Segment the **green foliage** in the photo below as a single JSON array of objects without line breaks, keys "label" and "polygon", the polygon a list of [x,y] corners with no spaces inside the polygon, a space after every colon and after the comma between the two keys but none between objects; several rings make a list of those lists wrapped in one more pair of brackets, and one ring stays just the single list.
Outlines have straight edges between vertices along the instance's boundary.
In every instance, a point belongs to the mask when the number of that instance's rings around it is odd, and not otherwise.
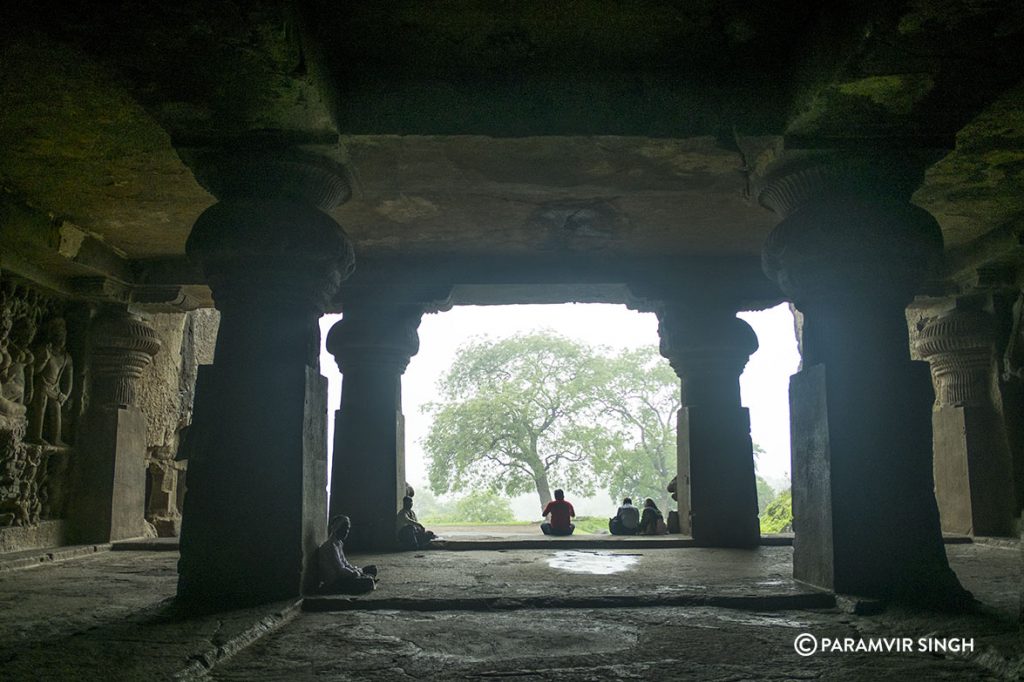
[{"label": "green foliage", "polygon": [[439,500],[424,486],[420,486],[414,497],[414,510],[422,523],[427,519],[448,518],[454,513],[454,503]]},{"label": "green foliage", "polygon": [[460,350],[455,363],[439,384],[439,400],[425,408],[434,417],[425,445],[431,489],[439,493],[484,490],[511,496],[536,490],[542,506],[550,501],[553,488],[561,487],[587,497],[599,483],[617,503],[623,497],[654,498],[662,508],[670,508],[670,498],[665,488],[676,469],[675,416],[680,404],[679,382],[674,372],[653,347],[625,351],[610,357],[596,352],[586,345],[548,332],[522,335],[498,341],[476,340]]},{"label": "green foliage", "polygon": [[476,491],[463,498],[458,500],[455,505],[455,516],[459,521],[489,523],[498,523],[511,522],[515,520],[514,514],[508,499],[487,491]]},{"label": "green foliage", "polygon": [[603,434],[609,446],[596,449],[592,463],[600,479],[616,505],[625,497],[632,497],[637,504],[648,497],[655,500],[660,509],[671,509],[673,504],[666,486],[676,474],[676,416],[680,406],[680,385],[676,374],[653,346],[624,351],[613,357],[600,359],[599,365],[601,372],[600,380],[594,389],[594,399],[599,407]]},{"label": "green foliage", "polygon": [[766,508],[760,517],[760,532],[766,534],[777,533],[787,533],[793,531],[792,498],[791,489],[787,489],[779,494]]},{"label": "green foliage", "polygon": [[549,333],[517,336],[497,341],[478,340],[461,349],[450,371],[439,384],[440,401],[425,407],[434,420],[424,444],[429,460],[430,488],[439,493],[484,489],[510,496],[537,490],[542,505],[551,500],[551,489],[560,486],[588,495],[593,493],[595,478],[589,459],[595,448],[601,447],[600,434],[588,396],[597,374],[593,355],[585,345]]},{"label": "green foliage", "polygon": [[604,518],[587,516],[577,516],[572,521],[576,528],[573,534],[608,534],[608,519]]},{"label": "green foliage", "polygon": [[[472,524],[515,523],[515,516],[508,499],[489,491],[473,491],[466,496],[450,502],[441,502],[430,496],[428,501],[418,513],[419,520],[426,525],[435,524]],[[421,493],[417,493],[416,499],[419,500]]]},{"label": "green foliage", "polygon": [[[776,491],[760,476],[756,476],[756,484],[758,508],[758,512],[759,516],[763,514],[768,505],[776,498]],[[761,447],[755,444],[755,452]]]}]

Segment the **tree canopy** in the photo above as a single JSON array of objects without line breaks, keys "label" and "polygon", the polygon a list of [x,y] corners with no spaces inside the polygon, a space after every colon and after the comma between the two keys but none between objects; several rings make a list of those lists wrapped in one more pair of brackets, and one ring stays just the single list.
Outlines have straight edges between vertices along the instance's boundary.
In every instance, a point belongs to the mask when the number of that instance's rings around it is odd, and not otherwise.
[{"label": "tree canopy", "polygon": [[676,418],[681,402],[679,381],[675,373],[654,347],[644,348],[623,351],[615,356],[602,358],[597,362],[602,371],[598,382],[593,388],[593,396],[599,410],[605,437],[612,446],[595,450],[592,464],[601,482],[614,500],[626,497],[653,498],[663,510],[669,507],[671,499],[665,486],[676,475],[677,463],[676,436]]},{"label": "tree canopy", "polygon": [[534,333],[496,341],[480,340],[461,348],[453,366],[439,384],[439,400],[426,407],[434,420],[425,442],[431,488],[438,493],[485,489],[511,496],[535,490],[542,506],[551,500],[551,488],[563,486],[570,494],[591,495],[598,484],[614,497],[652,497],[666,505],[665,485],[675,474],[675,416],[679,406],[679,383],[674,373],[653,347],[604,356],[586,345],[551,333]]},{"label": "tree canopy", "polygon": [[551,500],[551,479],[584,494],[592,493],[596,479],[589,461],[594,449],[602,447],[601,430],[593,422],[594,413],[590,394],[599,374],[592,353],[582,344],[551,334],[531,334],[494,341],[478,341],[463,347],[451,369],[439,383],[440,401],[426,406],[434,419],[425,443],[431,488],[439,493],[479,489],[501,491],[510,496],[536,490],[542,506]]}]

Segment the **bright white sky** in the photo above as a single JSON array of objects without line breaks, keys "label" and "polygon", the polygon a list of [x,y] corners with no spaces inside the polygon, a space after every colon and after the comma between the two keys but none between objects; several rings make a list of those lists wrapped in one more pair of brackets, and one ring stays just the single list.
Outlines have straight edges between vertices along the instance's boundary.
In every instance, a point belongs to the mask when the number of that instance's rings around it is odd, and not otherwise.
[{"label": "bright white sky", "polygon": [[[544,328],[593,345],[627,348],[658,344],[657,321],[653,314],[636,312],[619,305],[595,304],[569,304],[561,305],[460,306],[443,313],[425,315],[419,328],[420,348],[403,377],[403,409],[406,416],[406,464],[408,481],[419,489],[427,487],[426,461],[421,444],[429,430],[428,417],[422,414],[421,407],[436,397],[435,384],[452,364],[458,348],[472,338],[485,336],[497,339]],[[756,332],[761,348],[752,356],[741,379],[742,401],[750,409],[753,440],[767,451],[758,461],[758,472],[776,489],[788,487],[790,466],[788,388],[789,376],[796,371],[799,361],[791,312],[785,304],[765,311],[739,314]],[[322,349],[321,370],[329,380],[329,433],[333,431],[333,414],[340,402],[341,376],[331,355]],[[580,515],[613,515],[614,509],[605,493],[591,499],[573,500]],[[513,507],[520,518],[536,520],[538,500],[535,494],[513,499]],[[340,316],[334,315],[321,318],[322,339]]]}]

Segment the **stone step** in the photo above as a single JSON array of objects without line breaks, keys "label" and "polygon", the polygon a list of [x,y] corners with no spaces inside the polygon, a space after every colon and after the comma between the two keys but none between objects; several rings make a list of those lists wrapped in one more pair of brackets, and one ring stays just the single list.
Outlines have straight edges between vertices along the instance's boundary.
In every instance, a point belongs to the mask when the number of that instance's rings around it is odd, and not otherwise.
[{"label": "stone step", "polygon": [[95,544],[93,545],[71,545],[67,546],[25,550],[0,554],[0,572],[34,567],[58,561],[76,558],[110,550],[111,544]]}]

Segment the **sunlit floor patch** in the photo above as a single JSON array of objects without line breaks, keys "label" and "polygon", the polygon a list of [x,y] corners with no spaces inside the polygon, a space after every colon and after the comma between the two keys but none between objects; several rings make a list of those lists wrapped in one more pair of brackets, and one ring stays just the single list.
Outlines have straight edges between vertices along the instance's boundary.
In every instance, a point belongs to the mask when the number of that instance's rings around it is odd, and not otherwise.
[{"label": "sunlit floor patch", "polygon": [[605,552],[559,551],[546,561],[553,568],[574,573],[605,575],[617,573],[628,570],[639,562],[640,555],[628,554],[616,554]]}]

